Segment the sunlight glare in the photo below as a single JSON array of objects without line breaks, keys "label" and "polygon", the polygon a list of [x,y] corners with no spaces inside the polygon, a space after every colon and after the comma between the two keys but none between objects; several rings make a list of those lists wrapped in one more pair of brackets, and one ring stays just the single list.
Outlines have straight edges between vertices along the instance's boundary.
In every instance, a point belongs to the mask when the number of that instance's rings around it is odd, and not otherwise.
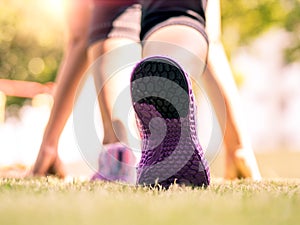
[{"label": "sunlight glare", "polygon": [[43,0],[45,1],[40,1],[44,10],[52,16],[53,16],[53,19],[58,20],[62,19],[63,13],[63,7],[62,0]]}]

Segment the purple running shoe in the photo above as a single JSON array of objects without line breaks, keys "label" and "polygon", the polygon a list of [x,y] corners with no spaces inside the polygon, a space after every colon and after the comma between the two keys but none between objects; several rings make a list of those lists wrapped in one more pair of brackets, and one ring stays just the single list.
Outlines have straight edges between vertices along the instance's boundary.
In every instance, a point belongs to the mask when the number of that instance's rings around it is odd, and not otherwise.
[{"label": "purple running shoe", "polygon": [[98,161],[99,167],[98,172],[94,174],[91,180],[115,181],[119,181],[134,184],[136,179],[136,169],[135,165],[136,159],[133,153],[127,147],[120,143],[115,143],[113,144],[105,145],[104,150],[100,152]]},{"label": "purple running shoe", "polygon": [[135,68],[131,77],[131,94],[133,105],[137,118],[137,122],[140,132],[142,140],[142,153],[141,160],[137,169],[137,183],[143,185],[151,185],[159,184],[166,188],[175,183],[194,186],[208,186],[210,181],[210,175],[208,165],[204,157],[203,151],[199,143],[196,131],[196,124],[194,98],[190,82],[188,76],[180,66],[175,62],[168,58],[160,56],[155,56],[142,60]]}]

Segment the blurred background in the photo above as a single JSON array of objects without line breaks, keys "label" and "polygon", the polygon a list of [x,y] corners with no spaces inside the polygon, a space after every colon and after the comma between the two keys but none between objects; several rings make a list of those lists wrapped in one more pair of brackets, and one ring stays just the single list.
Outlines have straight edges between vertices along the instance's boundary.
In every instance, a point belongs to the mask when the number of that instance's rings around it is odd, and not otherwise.
[{"label": "blurred background", "polygon": [[[263,173],[264,177],[300,177],[300,136],[300,0],[226,0],[221,2],[223,42],[241,95],[244,115],[252,141],[253,146]],[[18,163],[27,165],[31,165],[34,161],[41,141],[43,130],[48,118],[51,105],[51,98],[47,95],[35,95],[24,88],[17,88],[19,92],[8,90],[8,80],[27,81],[29,85],[46,84],[42,86],[28,86],[31,87],[44,88],[46,92],[51,92],[51,82],[55,81],[55,76],[62,57],[64,42],[64,29],[63,12],[60,0],[0,0],[0,7],[0,166]],[[64,161],[73,163],[81,157],[76,147],[70,118],[61,138],[59,150]],[[214,174],[222,176],[222,166],[216,159]],[[92,86],[92,81],[88,79],[87,83]]]}]

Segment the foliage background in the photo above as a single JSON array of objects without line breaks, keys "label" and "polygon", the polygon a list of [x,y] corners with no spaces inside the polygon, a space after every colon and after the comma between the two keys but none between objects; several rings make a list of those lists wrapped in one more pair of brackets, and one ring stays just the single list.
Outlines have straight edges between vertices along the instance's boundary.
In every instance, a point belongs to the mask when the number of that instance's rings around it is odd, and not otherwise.
[{"label": "foliage background", "polygon": [[[16,80],[36,81],[42,83],[54,81],[62,55],[63,42],[64,42],[63,34],[62,13],[59,12],[59,9],[54,9],[49,0],[37,1],[39,0],[27,0],[23,1],[17,0],[0,0],[0,78]],[[23,99],[9,97],[7,104],[22,103]]]},{"label": "foliage background", "polygon": [[286,31],[290,34],[289,46],[286,50],[285,58],[287,63],[290,63],[300,59],[300,13],[299,15],[300,7],[300,0],[255,0],[251,1],[241,0],[232,0],[230,1],[221,1],[223,32],[223,40],[227,50],[227,52],[231,52],[235,50],[240,46],[249,44],[260,35],[275,27]]},{"label": "foliage background", "polygon": [[[0,78],[19,80],[35,81],[43,83],[55,80],[55,76],[62,57],[64,38],[62,12],[60,5],[60,0],[26,0],[22,1],[18,0],[0,0]],[[231,0],[229,1],[221,1],[223,30],[223,39],[228,56],[241,46],[247,45],[260,35],[274,27],[280,28],[289,32],[290,38],[289,46],[285,51],[285,59],[286,63],[290,63],[300,59],[300,0]],[[21,104],[25,100],[9,96],[7,104]]]}]

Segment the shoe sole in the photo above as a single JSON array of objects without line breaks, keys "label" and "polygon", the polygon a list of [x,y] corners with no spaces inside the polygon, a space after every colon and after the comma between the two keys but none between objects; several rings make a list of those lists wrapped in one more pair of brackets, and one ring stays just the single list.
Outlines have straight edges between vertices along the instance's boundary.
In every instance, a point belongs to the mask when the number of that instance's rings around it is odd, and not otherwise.
[{"label": "shoe sole", "polygon": [[166,188],[175,183],[196,186],[207,186],[209,183],[209,171],[206,161],[203,156],[203,152],[197,138],[195,122],[193,96],[190,83],[186,74],[177,63],[167,58],[155,56],[146,59],[139,63],[134,70],[131,77],[131,91],[134,110],[136,111],[138,125],[140,129],[142,138],[142,157],[137,170],[137,184],[152,185],[159,184]]},{"label": "shoe sole", "polygon": [[99,156],[98,162],[99,166],[98,171],[92,176],[91,180],[116,181],[129,183],[133,184],[135,180],[135,157],[132,152],[120,143],[115,143],[113,144],[106,145],[106,148],[102,150]]}]

